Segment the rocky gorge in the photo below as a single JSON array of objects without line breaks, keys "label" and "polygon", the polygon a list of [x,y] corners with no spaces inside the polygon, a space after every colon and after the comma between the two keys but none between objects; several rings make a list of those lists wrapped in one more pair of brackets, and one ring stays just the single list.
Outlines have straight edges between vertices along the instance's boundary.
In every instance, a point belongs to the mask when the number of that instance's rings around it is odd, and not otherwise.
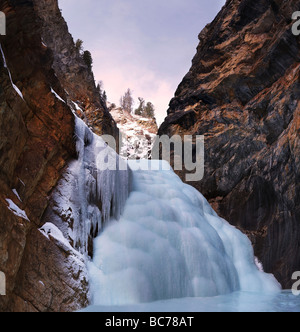
[{"label": "rocky gorge", "polygon": [[[78,310],[89,305],[91,300],[89,276],[87,270],[87,258],[93,256],[95,239],[103,226],[110,218],[118,219],[130,193],[132,182],[130,169],[119,172],[100,171],[101,155],[105,145],[97,135],[111,135],[119,139],[119,127],[126,132],[132,142],[132,150],[138,149],[135,136],[144,135],[150,141],[157,131],[156,121],[135,117],[116,108],[110,113],[95,84],[94,75],[81,56],[58,6],[58,0],[0,0],[0,9],[6,16],[7,36],[0,36],[1,49],[0,60],[0,272],[6,276],[6,296],[0,296],[0,311],[23,312],[61,312]],[[191,184],[206,197],[216,212],[251,238],[256,254],[267,272],[273,273],[285,289],[291,287],[291,274],[300,268],[300,189],[299,92],[300,39],[291,32],[292,23],[291,14],[298,9],[299,1],[259,0],[227,0],[226,4],[213,22],[199,34],[200,43],[190,71],[184,78],[170,104],[167,118],[158,130],[158,135],[205,135],[205,175],[202,181]],[[172,174],[164,192],[158,187],[168,180],[161,176],[154,181],[149,174],[143,175],[151,192],[154,188],[161,194],[170,194],[169,202],[174,198],[171,184],[175,181],[182,192],[189,192],[187,204],[199,194],[198,204],[199,216],[208,211],[212,219],[217,217],[201,195],[194,190],[188,189]],[[141,203],[141,216],[149,211],[169,217],[167,213],[175,207],[157,209],[150,199],[148,210],[140,192],[137,201]],[[151,150],[146,146],[139,158],[149,157]],[[227,281],[238,289],[237,276]],[[191,271],[200,259],[195,259],[190,265]],[[184,181],[185,170],[177,173]],[[206,259],[208,270],[210,272],[210,259]],[[158,250],[155,262],[160,262]],[[259,274],[247,255],[253,269]],[[125,239],[120,232],[119,241]],[[220,243],[218,257],[223,248]],[[155,224],[159,217],[150,220]],[[186,256],[193,259],[187,250]],[[132,241],[140,239],[134,235]],[[190,248],[188,239],[185,247]],[[212,241],[211,248],[217,248]]]}]

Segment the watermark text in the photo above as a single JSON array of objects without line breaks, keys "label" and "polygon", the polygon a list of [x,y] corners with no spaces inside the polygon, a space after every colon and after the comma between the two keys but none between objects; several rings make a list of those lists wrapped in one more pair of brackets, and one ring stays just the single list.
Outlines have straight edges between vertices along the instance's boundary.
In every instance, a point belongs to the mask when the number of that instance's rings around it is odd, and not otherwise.
[{"label": "watermark text", "polygon": [[6,35],[6,16],[1,10],[0,13],[0,35]]},{"label": "watermark text", "polygon": [[292,277],[292,280],[295,281],[295,282],[292,287],[292,291],[293,295],[298,296],[300,295],[300,271],[296,271],[296,273],[295,271]]},{"label": "watermark text", "polygon": [[294,12],[292,16],[292,20],[296,21],[292,26],[292,31],[293,35],[298,36],[300,35],[300,11],[295,11],[297,12]]},{"label": "watermark text", "polygon": [[[141,136],[137,136],[135,142],[131,141],[127,148],[128,139],[120,136],[119,142],[120,158],[125,159],[140,161],[140,147],[149,147],[151,154],[149,159],[153,160],[164,160],[166,163],[148,162],[141,160],[138,164],[138,169],[145,171],[155,171],[162,170],[166,171],[170,170],[170,165],[172,165],[175,171],[184,171],[186,175],[186,182],[192,182],[201,181],[204,176],[204,147],[205,143],[204,136],[193,136],[187,135],[183,137],[176,135],[172,137],[165,136],[156,136],[151,139]],[[108,145],[109,149],[104,149],[98,154],[97,161],[97,168],[102,171],[109,170],[127,170],[127,163],[117,160],[117,155],[110,150],[116,151],[117,143],[114,137],[109,135],[100,136]]]},{"label": "watermark text", "polygon": [[4,273],[0,271],[0,296],[5,296],[6,294],[6,277]]}]

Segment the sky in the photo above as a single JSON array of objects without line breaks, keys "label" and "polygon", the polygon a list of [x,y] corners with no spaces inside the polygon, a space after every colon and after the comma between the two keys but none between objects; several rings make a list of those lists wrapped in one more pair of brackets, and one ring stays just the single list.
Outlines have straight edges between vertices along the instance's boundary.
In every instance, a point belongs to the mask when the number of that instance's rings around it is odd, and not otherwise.
[{"label": "sky", "polygon": [[133,92],[133,96],[136,101],[135,107],[138,107],[138,96],[154,104],[158,123],[161,124],[166,116],[169,103],[182,79],[189,70],[198,45],[198,35],[205,26],[212,21],[225,3],[225,0],[86,0],[82,1],[68,0],[59,0],[59,5],[75,41],[79,39],[84,41],[83,48],[92,52],[93,62],[93,70],[96,82],[102,80],[109,101],[119,105],[120,98],[129,87]]}]

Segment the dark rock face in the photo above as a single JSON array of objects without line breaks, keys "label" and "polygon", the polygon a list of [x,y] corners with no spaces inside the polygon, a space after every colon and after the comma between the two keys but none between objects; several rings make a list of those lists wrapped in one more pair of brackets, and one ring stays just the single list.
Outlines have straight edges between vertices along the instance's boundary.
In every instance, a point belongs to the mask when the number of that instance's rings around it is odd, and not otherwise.
[{"label": "dark rock face", "polygon": [[[2,51],[0,57],[0,271],[6,273],[6,296],[0,296],[0,311],[72,311],[88,305],[88,282],[83,276],[85,267],[81,259],[50,236],[46,238],[39,230],[45,223],[45,213],[51,204],[51,195],[60,179],[69,161],[77,158],[74,139],[74,117],[70,106],[74,107],[73,101],[82,109],[76,111],[99,133],[118,135],[118,131],[112,118],[97,96],[93,75],[82,62],[78,54],[74,50],[74,44],[58,8],[56,0],[39,1],[27,0],[0,0],[0,10],[6,14],[7,22],[7,36],[0,37]],[[8,208],[12,201],[18,208],[26,213],[30,222]]]},{"label": "dark rock face", "polygon": [[[185,76],[170,104],[168,116],[159,130],[160,135],[188,134],[205,135],[205,178],[199,183],[190,183],[202,192],[220,215],[249,235],[254,245],[255,253],[263,263],[266,271],[274,273],[284,287],[290,288],[292,272],[300,270],[300,141],[300,107],[299,103],[300,93],[299,77],[300,61],[300,38],[292,34],[292,13],[299,9],[300,1],[268,1],[228,0],[216,19],[199,34],[200,42],[189,73]],[[178,174],[184,179],[184,171]]]}]

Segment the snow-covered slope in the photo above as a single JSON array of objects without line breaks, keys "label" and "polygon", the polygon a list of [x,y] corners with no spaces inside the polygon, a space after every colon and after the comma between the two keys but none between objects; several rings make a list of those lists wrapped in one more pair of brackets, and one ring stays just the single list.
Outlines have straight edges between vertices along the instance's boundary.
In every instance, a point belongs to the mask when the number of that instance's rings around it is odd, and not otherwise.
[{"label": "snow-covered slope", "polygon": [[122,137],[122,146],[120,151],[120,155],[125,158],[132,159],[151,159],[152,144],[157,133],[158,129],[157,124],[155,119],[151,118],[146,118],[139,116],[130,114],[130,113],[120,108],[113,108],[110,112],[120,130]]}]

